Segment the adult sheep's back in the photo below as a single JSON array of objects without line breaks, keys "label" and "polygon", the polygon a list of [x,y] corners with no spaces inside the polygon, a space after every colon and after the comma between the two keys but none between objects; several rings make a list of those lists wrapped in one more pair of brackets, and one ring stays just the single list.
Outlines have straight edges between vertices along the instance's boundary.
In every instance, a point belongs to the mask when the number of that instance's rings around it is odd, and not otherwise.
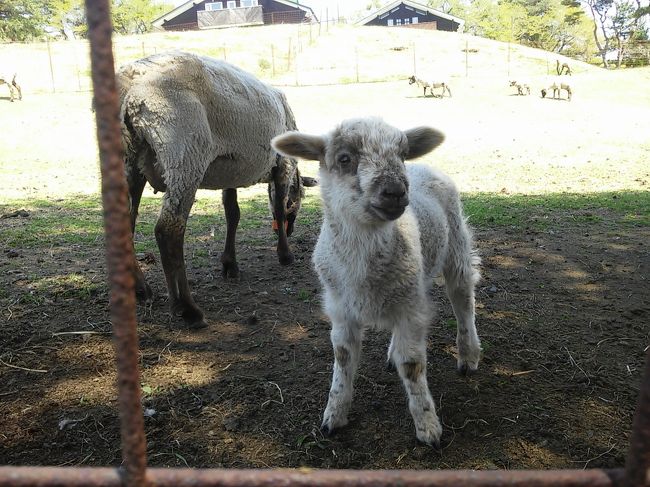
[{"label": "adult sheep's back", "polygon": [[[204,187],[211,189],[222,189],[230,187],[243,187],[267,180],[268,173],[275,162],[269,141],[283,131],[296,129],[295,120],[282,92],[263,83],[250,74],[230,64],[210,58],[186,53],[174,52],[147,57],[126,66],[117,73],[120,90],[122,119],[128,121],[130,138],[145,139],[159,157],[169,149],[179,153],[197,148],[208,151],[214,158],[232,155],[239,161],[249,161],[242,165],[221,168],[219,177],[207,175]],[[224,165],[230,165],[227,157],[221,160]],[[227,181],[222,178],[224,174],[232,175]]]}]

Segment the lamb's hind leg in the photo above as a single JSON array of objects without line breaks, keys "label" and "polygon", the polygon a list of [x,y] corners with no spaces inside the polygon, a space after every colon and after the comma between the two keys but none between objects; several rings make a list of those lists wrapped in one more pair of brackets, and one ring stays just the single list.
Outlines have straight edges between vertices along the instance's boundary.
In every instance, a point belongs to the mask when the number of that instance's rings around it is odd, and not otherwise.
[{"label": "lamb's hind leg", "polygon": [[236,232],[240,218],[240,211],[237,200],[237,191],[235,188],[223,189],[222,196],[222,200],[226,218],[227,226],[226,239],[224,251],[221,257],[222,269],[222,277],[235,278],[239,276],[239,270],[236,258],[235,240]]},{"label": "lamb's hind leg", "polygon": [[408,395],[409,409],[415,425],[417,439],[424,443],[439,448],[442,431],[442,427],[437,415],[434,402],[428,387],[426,372],[427,363],[426,354],[426,343],[427,317],[421,316],[418,321],[405,321],[394,327],[390,350],[392,360],[398,371]]},{"label": "lamb's hind leg", "polygon": [[461,270],[448,271],[444,273],[446,284],[447,293],[451,302],[457,323],[457,342],[458,354],[457,363],[458,371],[464,375],[471,374],[477,370],[480,358],[481,347],[475,324],[475,304],[474,287],[479,277],[478,272],[473,267],[471,261],[473,257],[468,256]]},{"label": "lamb's hind leg", "polygon": [[194,187],[185,189],[168,187],[163,199],[161,213],[155,228],[155,232],[169,293],[170,305],[173,315],[181,316],[190,328],[201,328],[206,326],[203,313],[195,303],[191,295],[187,279],[184,255],[184,238],[187,220],[198,185],[198,181]]},{"label": "lamb's hind leg", "polygon": [[329,435],[336,429],[346,425],[348,421],[348,413],[352,402],[354,378],[357,370],[360,357],[362,338],[362,326],[357,323],[332,320],[331,340],[335,357],[332,380],[328,401],[323,417],[321,429],[324,433]]}]

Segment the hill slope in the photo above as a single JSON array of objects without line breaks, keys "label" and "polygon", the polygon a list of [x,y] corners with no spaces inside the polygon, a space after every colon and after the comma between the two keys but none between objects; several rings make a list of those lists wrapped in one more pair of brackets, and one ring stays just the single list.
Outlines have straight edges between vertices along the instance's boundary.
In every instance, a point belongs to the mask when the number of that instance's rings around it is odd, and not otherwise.
[{"label": "hill slope", "polygon": [[[575,74],[600,70],[594,67],[541,50],[461,34],[405,28],[361,27],[346,26],[328,27],[317,25],[282,25],[183,32],[157,33],[138,36],[116,36],[113,41],[117,65],[157,52],[175,49],[189,51],[227,60],[272,83],[288,85],[335,84],[339,83],[398,80],[414,74],[425,77],[467,77],[472,78],[546,75],[554,72],[556,59],[569,62]],[[47,45],[43,43],[0,45],[0,56],[4,66],[11,66],[10,71],[16,72],[25,92],[71,91],[88,90],[90,86],[87,41],[61,41]]]}]

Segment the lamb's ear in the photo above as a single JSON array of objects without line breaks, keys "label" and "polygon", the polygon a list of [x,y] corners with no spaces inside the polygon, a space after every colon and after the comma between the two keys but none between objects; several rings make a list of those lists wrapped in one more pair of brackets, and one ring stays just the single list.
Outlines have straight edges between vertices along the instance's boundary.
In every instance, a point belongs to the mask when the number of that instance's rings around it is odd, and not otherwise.
[{"label": "lamb's ear", "polygon": [[318,180],[314,178],[305,176],[301,176],[301,179],[304,187],[314,187],[318,185]]},{"label": "lamb's ear", "polygon": [[322,160],[325,150],[325,142],[322,136],[309,135],[294,131],[285,133],[272,139],[271,144],[274,149],[281,154],[291,157],[297,157],[309,160]]},{"label": "lamb's ear", "polygon": [[404,159],[413,159],[426,154],[434,149],[444,141],[444,134],[432,128],[426,127],[417,127],[404,132],[408,141],[409,150]]}]

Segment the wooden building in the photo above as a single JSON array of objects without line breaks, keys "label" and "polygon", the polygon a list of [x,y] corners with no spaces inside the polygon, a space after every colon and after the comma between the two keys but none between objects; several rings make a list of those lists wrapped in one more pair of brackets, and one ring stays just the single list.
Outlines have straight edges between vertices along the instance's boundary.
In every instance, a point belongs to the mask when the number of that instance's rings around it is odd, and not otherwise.
[{"label": "wooden building", "polygon": [[386,5],[377,11],[358,21],[355,25],[382,26],[408,26],[432,29],[437,30],[455,32],[462,32],[465,20],[421,4],[408,0],[397,0]]},{"label": "wooden building", "polygon": [[317,18],[311,8],[294,1],[286,0],[189,0],[151,22],[155,30],[192,30],[249,25],[256,25],[286,23],[316,22]]}]

